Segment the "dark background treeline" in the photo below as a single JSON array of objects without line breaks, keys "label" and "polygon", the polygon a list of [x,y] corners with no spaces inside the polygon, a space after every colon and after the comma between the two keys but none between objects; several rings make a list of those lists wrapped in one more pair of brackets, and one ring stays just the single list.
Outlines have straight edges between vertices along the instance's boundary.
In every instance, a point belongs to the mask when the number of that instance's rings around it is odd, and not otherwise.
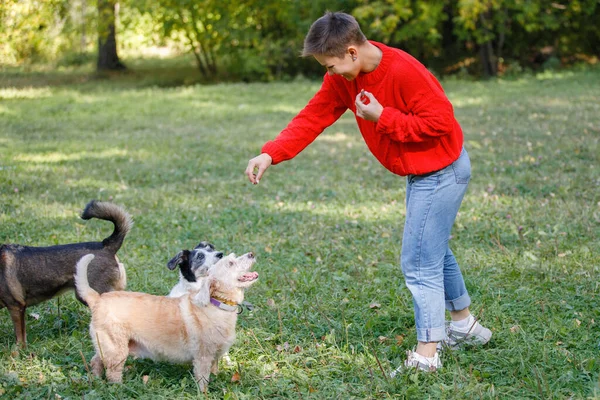
[{"label": "dark background treeline", "polygon": [[91,64],[99,71],[128,69],[127,60],[144,55],[142,49],[155,48],[170,55],[189,56],[203,81],[233,80],[264,81],[301,76],[321,76],[324,70],[317,63],[299,57],[303,38],[312,22],[327,10],[348,12],[356,17],[368,38],[401,48],[411,53],[439,75],[456,74],[478,76],[517,74],[524,70],[554,69],[581,63],[596,63],[600,54],[600,0],[553,1],[549,0],[394,0],[356,1],[252,0],[3,0],[0,4],[0,66],[17,66],[41,64],[60,66]]}]

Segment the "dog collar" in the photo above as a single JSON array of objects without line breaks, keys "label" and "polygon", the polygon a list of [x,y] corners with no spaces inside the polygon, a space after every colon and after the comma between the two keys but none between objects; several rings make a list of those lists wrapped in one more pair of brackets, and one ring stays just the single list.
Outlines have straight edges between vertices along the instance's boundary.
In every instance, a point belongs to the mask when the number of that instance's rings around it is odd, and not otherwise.
[{"label": "dog collar", "polygon": [[223,310],[233,312],[239,312],[240,305],[237,304],[223,299],[219,299],[212,297],[210,299],[211,304]]}]

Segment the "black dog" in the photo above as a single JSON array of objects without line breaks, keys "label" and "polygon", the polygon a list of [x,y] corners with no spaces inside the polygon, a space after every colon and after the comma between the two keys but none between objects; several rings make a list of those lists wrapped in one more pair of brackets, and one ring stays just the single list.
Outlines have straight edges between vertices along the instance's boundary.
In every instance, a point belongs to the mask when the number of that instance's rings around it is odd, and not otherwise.
[{"label": "black dog", "polygon": [[[95,218],[111,221],[114,225],[114,232],[101,242],[90,242],[42,247],[33,247],[10,244],[0,246],[0,308],[8,308],[14,327],[17,343],[26,346],[25,312],[26,307],[45,301],[69,289],[74,289],[74,278],[76,263],[83,255],[91,253],[95,255],[89,271],[89,280],[92,287],[100,293],[116,290],[124,290],[126,283],[125,270],[116,255],[132,225],[132,220],[128,213],[120,207],[111,203],[91,201],[85,208],[81,216],[84,220]],[[86,303],[76,295],[81,302]]]}]

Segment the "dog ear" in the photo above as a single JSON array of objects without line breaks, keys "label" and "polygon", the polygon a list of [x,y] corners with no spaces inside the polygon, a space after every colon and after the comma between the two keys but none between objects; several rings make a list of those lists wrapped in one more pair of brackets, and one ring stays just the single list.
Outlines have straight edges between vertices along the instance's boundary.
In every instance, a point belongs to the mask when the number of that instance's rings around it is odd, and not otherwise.
[{"label": "dog ear", "polygon": [[184,262],[188,262],[189,260],[189,250],[182,250],[174,257],[167,263],[167,267],[171,270],[173,270],[178,266]]},{"label": "dog ear", "polygon": [[215,250],[214,245],[213,246],[210,242],[204,241],[200,242],[194,249],[202,249],[207,248],[211,251],[213,251]]},{"label": "dog ear", "polygon": [[204,307],[208,305],[210,301],[210,296],[211,278],[200,279],[197,283],[198,292],[194,295],[193,299],[193,303],[200,307]]}]

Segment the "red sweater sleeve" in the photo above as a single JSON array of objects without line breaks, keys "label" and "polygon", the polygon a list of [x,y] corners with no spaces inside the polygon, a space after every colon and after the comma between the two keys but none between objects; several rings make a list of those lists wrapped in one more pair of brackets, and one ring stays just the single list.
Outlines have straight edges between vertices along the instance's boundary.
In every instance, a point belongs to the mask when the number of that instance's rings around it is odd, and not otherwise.
[{"label": "red sweater sleeve", "polygon": [[317,138],[316,137],[332,124],[347,110],[347,106],[343,103],[337,92],[335,84],[329,76],[325,75],[323,83],[320,89],[309,102],[278,136],[272,141],[267,142],[262,148],[262,152],[269,154],[272,158],[274,164],[293,158]]},{"label": "red sweater sleeve", "polygon": [[389,136],[392,141],[417,143],[430,140],[434,137],[444,136],[453,132],[455,121],[452,105],[444,93],[442,88],[439,84],[425,68],[417,68],[413,66],[403,69],[402,85],[396,89],[406,101],[407,113],[392,107],[385,107],[375,127],[378,133]]}]

